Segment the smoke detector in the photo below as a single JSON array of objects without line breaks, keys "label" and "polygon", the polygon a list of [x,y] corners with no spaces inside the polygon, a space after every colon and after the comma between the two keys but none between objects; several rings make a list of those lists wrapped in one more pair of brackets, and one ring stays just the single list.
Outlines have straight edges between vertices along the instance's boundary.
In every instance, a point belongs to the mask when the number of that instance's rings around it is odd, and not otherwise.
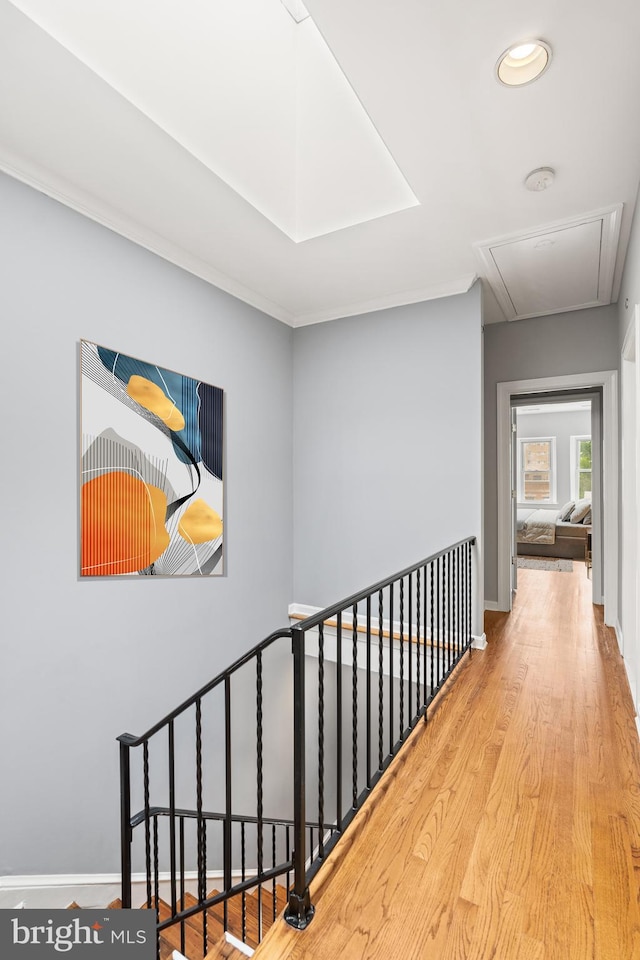
[{"label": "smoke detector", "polygon": [[524,183],[527,189],[534,192],[540,192],[549,188],[553,183],[555,176],[555,171],[549,167],[541,167],[530,172],[525,179]]}]

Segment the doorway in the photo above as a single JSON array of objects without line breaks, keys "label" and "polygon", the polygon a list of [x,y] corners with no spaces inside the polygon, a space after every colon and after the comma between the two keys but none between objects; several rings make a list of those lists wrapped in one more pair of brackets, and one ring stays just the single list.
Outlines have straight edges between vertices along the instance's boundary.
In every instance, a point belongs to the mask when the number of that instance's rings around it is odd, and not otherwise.
[{"label": "doorway", "polygon": [[512,600],[512,556],[511,543],[513,523],[513,513],[511,491],[511,471],[512,425],[511,421],[512,397],[520,395],[547,394],[585,390],[602,390],[602,597],[605,623],[614,627],[617,620],[618,592],[618,428],[617,371],[602,371],[592,373],[498,383],[497,388],[498,557],[498,610],[510,611]]},{"label": "doorway", "polygon": [[571,572],[576,563],[582,565],[588,580],[593,602],[600,604],[602,600],[602,435],[601,425],[602,391],[589,389],[575,392],[512,395],[511,399],[512,413],[512,494],[514,520],[512,540],[512,593],[517,587],[518,567]]}]

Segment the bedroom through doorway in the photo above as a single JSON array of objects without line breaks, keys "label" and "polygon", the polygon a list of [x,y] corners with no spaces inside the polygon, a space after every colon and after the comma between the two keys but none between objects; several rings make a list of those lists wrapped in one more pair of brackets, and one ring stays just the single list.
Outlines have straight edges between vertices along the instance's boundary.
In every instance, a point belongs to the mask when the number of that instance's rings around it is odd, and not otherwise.
[{"label": "bedroom through doorway", "polygon": [[[512,545],[512,590],[517,592],[518,570],[531,569],[555,575],[577,571],[590,581],[593,602],[601,604],[602,550],[602,402],[601,391],[590,389],[552,394],[512,396],[511,405],[512,433],[512,492],[513,514]],[[541,593],[545,590],[545,577],[540,577]]]}]

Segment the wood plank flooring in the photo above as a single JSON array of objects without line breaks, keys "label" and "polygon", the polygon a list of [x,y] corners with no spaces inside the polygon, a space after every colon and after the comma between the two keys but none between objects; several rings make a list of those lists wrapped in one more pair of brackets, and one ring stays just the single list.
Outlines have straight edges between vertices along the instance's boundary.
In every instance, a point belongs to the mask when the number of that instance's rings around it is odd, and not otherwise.
[{"label": "wood plank flooring", "polygon": [[465,659],[454,686],[439,700],[427,724],[420,726],[381,784],[379,795],[365,806],[311,889],[317,915],[308,929],[300,934],[278,921],[256,953],[256,960],[569,960],[640,960],[640,750],[630,695],[614,632],[602,625],[602,607],[594,607],[584,564],[577,562],[573,573],[520,570],[517,601],[511,614],[487,614],[488,648]]}]

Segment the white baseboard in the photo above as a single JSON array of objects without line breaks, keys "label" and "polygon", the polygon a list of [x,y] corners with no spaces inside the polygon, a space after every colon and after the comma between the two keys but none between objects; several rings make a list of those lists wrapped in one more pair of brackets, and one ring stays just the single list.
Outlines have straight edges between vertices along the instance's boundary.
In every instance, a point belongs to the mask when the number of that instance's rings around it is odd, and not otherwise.
[{"label": "white baseboard", "polygon": [[484,633],[480,636],[474,636],[471,645],[473,649],[478,649],[482,650],[486,649],[487,645],[487,641],[486,634]]},{"label": "white baseboard", "polygon": [[498,611],[499,609],[497,601],[489,600],[485,600],[484,606],[485,610],[490,611]]},{"label": "white baseboard", "polygon": [[[120,874],[104,874],[72,875],[61,874],[53,875],[0,876],[0,909],[15,909],[20,905],[28,909],[64,909],[74,901],[84,908],[103,908],[121,896],[121,883]],[[146,875],[139,873],[132,876],[132,905],[139,908],[146,899]],[[159,872],[160,896],[164,899],[171,899],[169,872]],[[186,871],[185,876],[185,890],[197,896],[197,871]],[[223,878],[223,871],[207,871],[208,888],[215,887]],[[242,875],[238,874],[233,878],[239,881]]]}]

